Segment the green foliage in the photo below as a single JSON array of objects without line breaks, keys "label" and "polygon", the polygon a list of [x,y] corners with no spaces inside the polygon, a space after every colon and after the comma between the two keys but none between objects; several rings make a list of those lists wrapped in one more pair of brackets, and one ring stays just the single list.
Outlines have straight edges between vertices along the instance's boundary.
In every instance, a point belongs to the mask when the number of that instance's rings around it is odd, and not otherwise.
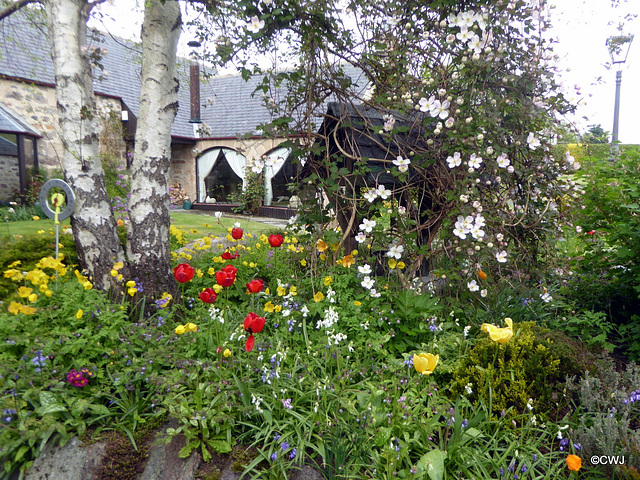
[{"label": "green foliage", "polygon": [[609,143],[608,137],[608,133],[604,130],[600,124],[589,126],[587,133],[583,137],[583,142],[591,144],[604,144]]},{"label": "green foliage", "polygon": [[264,172],[256,173],[249,169],[246,169],[246,183],[244,187],[233,200],[234,202],[240,205],[235,209],[236,213],[242,213],[247,212],[253,215],[257,215],[259,207],[262,205],[265,193],[265,185]]},{"label": "green foliage", "polygon": [[616,346],[611,342],[616,325],[609,321],[605,313],[601,312],[584,311],[567,317],[555,318],[549,320],[548,324],[555,329],[557,329],[573,337],[581,339],[585,344],[597,349],[601,349],[612,352]]},{"label": "green foliage", "polygon": [[[574,440],[582,445],[585,458],[594,455],[624,455],[626,468],[640,469],[640,434],[637,429],[637,423],[640,416],[640,391],[637,387],[640,383],[640,368],[634,364],[629,365],[623,370],[618,371],[615,365],[610,359],[602,358],[599,363],[599,370],[596,377],[587,373],[582,379],[571,378],[567,382],[567,389],[576,396],[573,416],[576,426],[573,434]],[[603,464],[600,468],[607,478],[634,478],[625,476],[624,470],[610,464]]]},{"label": "green foliage", "polygon": [[[22,271],[26,271],[31,270],[40,259],[50,256],[54,256],[55,250],[55,238],[47,234],[26,236],[17,239],[5,236],[0,238],[0,242],[4,246],[0,251],[0,271],[4,272],[12,264],[17,261],[21,262],[16,266]],[[77,260],[77,254],[75,250],[75,246],[72,235],[60,235],[60,243],[64,246],[58,251],[65,257],[67,264],[76,264]],[[8,298],[14,294],[17,287],[16,282],[3,275],[0,278],[0,300]]]},{"label": "green foliage", "polygon": [[[472,401],[477,403],[480,398],[490,397],[490,407],[493,413],[504,415],[507,411],[511,415],[526,412],[528,405],[538,411],[544,412],[553,406],[552,397],[552,386],[564,378],[564,372],[561,368],[560,361],[554,353],[553,344],[548,338],[544,338],[545,331],[531,322],[514,323],[514,336],[507,342],[502,344],[484,337],[470,350],[466,359],[453,375],[452,394],[457,395],[467,394]],[[468,385],[474,393],[465,393]]]}]

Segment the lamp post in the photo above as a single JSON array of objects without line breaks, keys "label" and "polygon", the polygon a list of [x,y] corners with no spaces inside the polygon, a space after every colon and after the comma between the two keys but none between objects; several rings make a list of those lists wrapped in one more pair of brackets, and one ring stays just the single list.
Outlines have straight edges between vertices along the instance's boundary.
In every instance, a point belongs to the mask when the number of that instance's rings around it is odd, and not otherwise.
[{"label": "lamp post", "polygon": [[622,68],[627,58],[628,54],[634,35],[630,34],[627,35],[621,34],[620,35],[612,36],[607,39],[606,44],[611,58],[612,64],[617,67],[616,76],[616,83],[613,127],[612,136],[612,144],[618,143],[619,123],[620,97],[620,93],[622,73]]}]

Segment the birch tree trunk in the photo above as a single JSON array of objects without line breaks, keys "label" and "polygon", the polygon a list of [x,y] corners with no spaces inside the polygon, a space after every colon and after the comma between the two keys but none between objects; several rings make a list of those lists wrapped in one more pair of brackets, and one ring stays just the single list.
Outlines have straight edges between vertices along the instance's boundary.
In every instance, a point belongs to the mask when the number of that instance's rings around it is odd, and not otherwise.
[{"label": "birch tree trunk", "polygon": [[181,15],[177,0],[152,0],[145,3],[145,12],[142,30],[142,80],[138,121],[132,173],[130,203],[130,226],[127,250],[132,276],[137,278],[141,284],[145,294],[167,292],[175,294],[177,286],[172,275],[169,236],[170,219],[169,214],[170,201],[168,186],[168,172],[170,164],[171,127],[178,109],[177,94],[179,86],[176,71],[176,53],[181,24]]},{"label": "birch tree trunk", "polygon": [[98,121],[91,72],[86,44],[87,22],[90,6],[85,0],[48,0],[45,4],[50,35],[56,86],[56,96],[61,136],[64,148],[63,159],[63,168],[66,180],[71,185],[76,197],[76,205],[71,221],[81,267],[88,272],[95,287],[107,291],[113,281],[110,271],[114,263],[124,261],[124,250],[117,234],[116,222],[111,210],[105,186],[104,174],[99,156],[98,143]]}]

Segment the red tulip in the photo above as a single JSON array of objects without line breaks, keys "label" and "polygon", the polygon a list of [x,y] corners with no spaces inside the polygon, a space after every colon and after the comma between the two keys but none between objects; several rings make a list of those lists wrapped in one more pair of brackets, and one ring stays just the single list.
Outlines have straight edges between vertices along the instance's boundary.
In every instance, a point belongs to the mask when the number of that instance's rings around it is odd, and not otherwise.
[{"label": "red tulip", "polygon": [[217,296],[215,292],[212,288],[207,288],[203,291],[199,294],[199,298],[205,303],[212,304],[216,301]]},{"label": "red tulip", "polygon": [[263,280],[259,279],[254,279],[250,281],[250,282],[246,284],[247,290],[251,293],[258,293],[263,290],[264,284]]},{"label": "red tulip", "polygon": [[235,277],[237,273],[238,269],[231,265],[226,265],[222,270],[234,276]]},{"label": "red tulip", "polygon": [[238,258],[240,256],[239,253],[236,252],[235,254],[231,255],[231,253],[227,251],[225,251],[221,256],[222,259],[226,260],[230,260]]},{"label": "red tulip", "polygon": [[264,327],[266,321],[264,317],[259,316],[253,312],[250,312],[246,317],[244,321],[244,330],[251,334],[257,333],[261,332]]},{"label": "red tulip", "polygon": [[245,345],[245,349],[247,352],[251,352],[253,348],[255,343],[255,339],[254,335],[249,335],[246,341]]},{"label": "red tulip", "polygon": [[222,270],[215,273],[216,281],[220,286],[224,287],[228,287],[232,285],[235,281],[235,274]]},{"label": "red tulip", "polygon": [[268,238],[269,244],[273,247],[280,247],[283,243],[283,236],[279,234],[271,234]]},{"label": "red tulip", "polygon": [[174,268],[174,276],[176,280],[180,283],[185,283],[189,281],[193,278],[195,273],[195,269],[187,263],[182,263],[184,264],[180,264]]},{"label": "red tulip", "polygon": [[243,230],[240,228],[236,227],[231,230],[231,234],[232,238],[237,240],[241,239],[243,235]]},{"label": "red tulip", "polygon": [[595,230],[593,230],[586,232],[588,235],[593,235],[595,232]]}]

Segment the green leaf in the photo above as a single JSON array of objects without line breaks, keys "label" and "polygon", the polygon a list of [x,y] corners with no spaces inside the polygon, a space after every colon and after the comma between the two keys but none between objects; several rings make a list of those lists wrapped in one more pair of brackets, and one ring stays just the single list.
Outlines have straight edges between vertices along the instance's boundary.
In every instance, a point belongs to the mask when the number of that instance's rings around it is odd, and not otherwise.
[{"label": "green leaf", "polygon": [[422,456],[416,465],[417,473],[426,472],[430,480],[442,480],[444,475],[444,461],[447,455],[446,453],[438,449],[434,449]]},{"label": "green leaf", "polygon": [[231,450],[231,446],[228,441],[218,440],[210,440],[206,443],[217,453],[229,453]]}]

